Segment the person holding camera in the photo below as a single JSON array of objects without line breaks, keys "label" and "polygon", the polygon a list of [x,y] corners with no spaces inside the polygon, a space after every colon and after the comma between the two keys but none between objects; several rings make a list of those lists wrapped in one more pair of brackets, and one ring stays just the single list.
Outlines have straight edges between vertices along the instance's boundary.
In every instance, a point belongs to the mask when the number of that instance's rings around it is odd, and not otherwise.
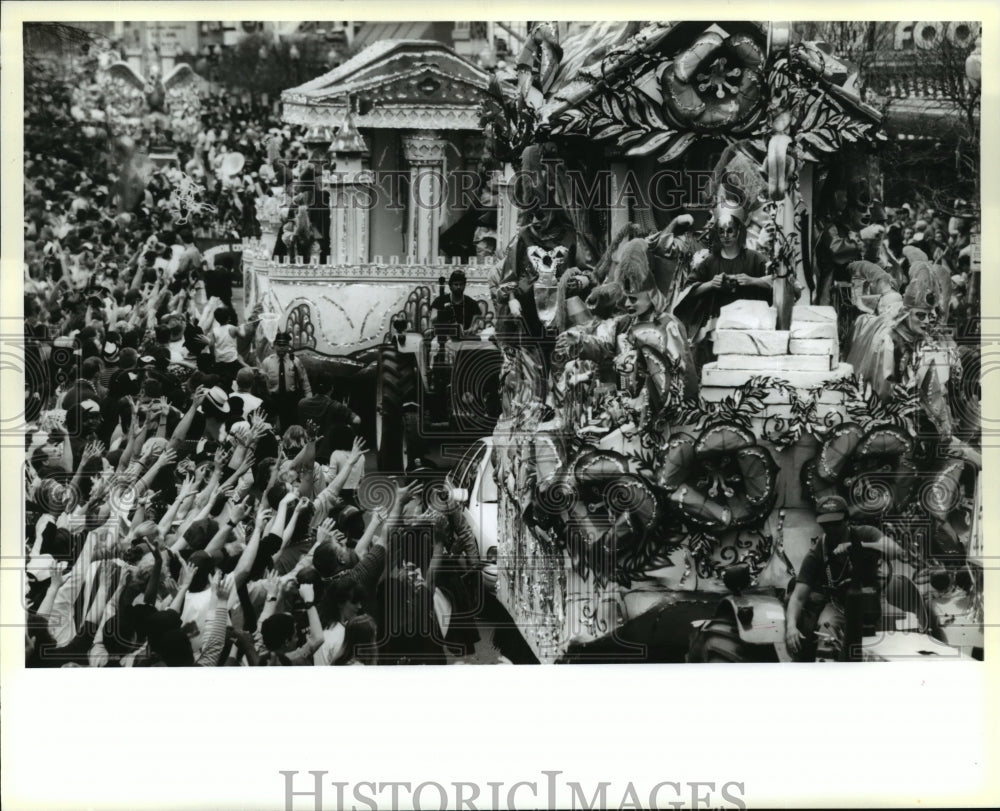
[{"label": "person holding camera", "polygon": [[716,208],[710,232],[710,254],[700,263],[693,265],[684,290],[674,307],[674,314],[682,320],[692,341],[697,368],[714,359],[710,338],[722,307],[742,299],[765,301],[771,305],[773,277],[766,273],[766,263],[762,254],[746,246],[747,233],[744,208],[723,203]]},{"label": "person holding camera", "polygon": [[796,576],[786,611],[785,636],[788,651],[796,661],[812,661],[816,655],[818,634],[828,639],[827,646],[839,656],[844,642],[846,622],[844,609],[846,592],[856,580],[875,587],[878,579],[877,555],[889,560],[903,560],[907,555],[900,546],[876,527],[850,523],[848,502],[839,495],[831,495],[818,500],[816,520],[823,532],[806,555]]}]

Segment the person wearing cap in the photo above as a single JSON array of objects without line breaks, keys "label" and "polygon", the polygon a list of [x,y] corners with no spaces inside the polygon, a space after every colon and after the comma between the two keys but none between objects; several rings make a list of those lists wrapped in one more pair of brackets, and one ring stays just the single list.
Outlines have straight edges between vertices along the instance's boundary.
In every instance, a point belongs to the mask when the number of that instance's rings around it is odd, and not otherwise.
[{"label": "person wearing cap", "polygon": [[691,269],[673,312],[684,324],[696,350],[696,361],[699,368],[714,357],[710,343],[710,338],[721,308],[737,300],[746,299],[771,302],[773,277],[766,273],[766,264],[762,254],[746,246],[747,231],[745,210],[741,206],[724,202],[716,207],[710,233],[710,255]]},{"label": "person wearing cap", "polygon": [[845,621],[843,606],[844,596],[856,572],[866,585],[877,586],[877,572],[852,550],[853,544],[859,544],[861,549],[876,552],[888,559],[904,559],[905,554],[899,545],[888,538],[876,527],[850,524],[848,502],[838,494],[820,498],[816,507],[816,520],[823,534],[816,540],[800,566],[786,610],[786,643],[789,651],[797,661],[809,661],[815,658],[817,632],[829,636],[835,650],[843,640]]},{"label": "person wearing cap", "polygon": [[302,399],[313,395],[308,375],[300,360],[291,354],[291,332],[278,332],[275,337],[274,343],[275,353],[264,358],[259,367],[264,374],[271,402],[270,406],[272,411],[278,419],[281,431],[296,423],[298,403]]},{"label": "person wearing cap", "polygon": [[461,270],[456,270],[451,273],[448,282],[449,292],[438,296],[431,302],[431,320],[434,325],[444,330],[444,334],[451,330],[459,339],[470,328],[476,316],[480,314],[479,306],[475,300],[465,294],[467,281],[465,272]]},{"label": "person wearing cap", "polygon": [[212,386],[206,393],[198,409],[205,419],[203,438],[213,443],[222,441],[226,435],[225,427],[230,418],[232,412],[227,392],[220,386]]},{"label": "person wearing cap", "polygon": [[101,354],[101,359],[104,364],[103,369],[99,377],[99,381],[102,387],[106,390],[110,383],[112,377],[120,367],[119,359],[121,350],[120,339],[117,333],[108,333],[105,337],[105,341],[102,347]]},{"label": "person wearing cap", "polygon": [[89,357],[82,361],[80,368],[80,377],[67,389],[62,398],[60,407],[67,410],[73,407],[82,400],[90,398],[100,402],[107,396],[107,390],[99,384],[102,367],[101,362],[95,357]]},{"label": "person wearing cap", "polygon": [[101,374],[100,380],[107,390],[109,398],[115,400],[125,395],[137,393],[139,388],[137,368],[139,356],[137,350],[131,347],[124,347],[116,352],[116,365],[109,370],[107,364]]}]

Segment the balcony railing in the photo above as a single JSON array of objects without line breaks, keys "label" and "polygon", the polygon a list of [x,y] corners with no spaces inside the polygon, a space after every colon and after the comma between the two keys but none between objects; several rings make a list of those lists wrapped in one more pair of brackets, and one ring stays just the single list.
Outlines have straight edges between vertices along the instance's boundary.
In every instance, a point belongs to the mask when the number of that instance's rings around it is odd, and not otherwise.
[{"label": "balcony railing", "polygon": [[327,279],[333,281],[380,282],[436,282],[440,276],[448,276],[452,271],[462,269],[470,283],[486,283],[490,271],[498,261],[495,257],[482,258],[478,257],[437,257],[433,262],[419,261],[412,257],[388,256],[375,255],[372,262],[355,264],[319,263],[318,256],[273,258],[265,243],[256,239],[247,239],[243,244],[244,267],[265,275],[272,280],[298,281]]}]

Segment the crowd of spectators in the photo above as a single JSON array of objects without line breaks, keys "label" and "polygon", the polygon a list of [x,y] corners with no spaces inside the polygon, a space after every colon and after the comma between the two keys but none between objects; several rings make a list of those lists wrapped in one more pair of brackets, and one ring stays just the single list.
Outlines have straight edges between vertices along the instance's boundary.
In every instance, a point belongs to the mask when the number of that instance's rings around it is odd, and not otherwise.
[{"label": "crowd of spectators", "polygon": [[[90,134],[93,149],[65,148],[59,137],[73,123],[71,90],[52,80],[44,93],[26,95],[24,259],[27,607],[26,661],[29,666],[354,665],[457,662],[470,655],[479,636],[468,617],[477,592],[480,564],[477,543],[456,502],[416,477],[382,478],[381,499],[358,498],[372,467],[363,438],[372,427],[335,397],[334,380],[311,375],[291,350],[288,333],[264,337],[255,312],[245,319],[232,293],[233,269],[210,266],[197,246],[202,239],[238,239],[257,234],[254,199],[308,155],[298,132],[284,126],[265,108],[220,96],[206,102],[197,137],[185,142],[154,127],[127,143]],[[133,157],[160,149],[177,155],[136,173]],[[238,173],[228,172],[223,158],[234,151],[244,158]]]}]

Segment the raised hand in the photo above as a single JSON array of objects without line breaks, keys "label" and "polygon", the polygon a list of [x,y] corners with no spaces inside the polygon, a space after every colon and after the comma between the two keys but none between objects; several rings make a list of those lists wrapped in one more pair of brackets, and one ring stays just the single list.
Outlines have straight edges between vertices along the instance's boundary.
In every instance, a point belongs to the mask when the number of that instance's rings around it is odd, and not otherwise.
[{"label": "raised hand", "polygon": [[139,408],[132,397],[128,398],[130,406],[130,411],[132,415],[132,419],[130,425],[129,430],[130,436],[138,436],[142,429],[139,419]]},{"label": "raised hand", "polygon": [[223,603],[227,602],[232,592],[233,584],[233,579],[231,575],[222,576],[221,571],[217,571],[213,577],[213,591],[218,600]]},{"label": "raised hand", "polygon": [[92,490],[91,488],[90,502],[95,502],[103,497],[107,491],[108,475],[100,475],[91,476]]},{"label": "raised hand", "polygon": [[228,449],[224,446],[220,446],[215,452],[213,459],[213,464],[217,469],[221,469],[226,463],[228,456]]},{"label": "raised hand", "polygon": [[404,486],[398,486],[396,489],[396,504],[400,507],[404,506],[415,497],[421,491],[423,486],[421,482],[416,481]]},{"label": "raised hand", "polygon": [[53,560],[50,569],[50,584],[49,588],[58,591],[64,582],[63,571],[63,561]]},{"label": "raised hand", "polygon": [[316,530],[317,534],[317,541],[321,543],[331,539],[335,532],[335,520],[332,518],[327,518],[317,526]]},{"label": "raised hand", "polygon": [[309,583],[303,583],[298,586],[299,595],[305,603],[313,603],[315,596],[314,586]]},{"label": "raised hand", "polygon": [[223,487],[218,490],[218,496],[220,496],[227,500],[230,499],[233,494],[235,489],[233,485],[228,485],[230,486]]},{"label": "raised hand", "polygon": [[245,501],[233,506],[230,514],[230,518],[232,521],[239,522],[248,514],[249,510]]},{"label": "raised hand", "polygon": [[260,439],[272,430],[271,426],[266,420],[259,410],[256,410],[248,416],[248,422],[251,428],[252,434],[258,439]]},{"label": "raised hand", "polygon": [[99,441],[95,441],[86,445],[82,454],[81,455],[81,465],[83,465],[95,458],[101,457],[105,451],[104,445]]},{"label": "raised hand", "polygon": [[760,230],[758,234],[756,246],[758,250],[764,249],[770,247],[774,241],[775,235],[775,227],[773,223],[766,223]]},{"label": "raised hand", "polygon": [[362,457],[367,451],[367,447],[363,438],[359,437],[355,437],[352,447],[351,453],[352,463]]},{"label": "raised hand", "polygon": [[306,420],[305,429],[308,441],[312,442],[317,440],[322,434],[319,426],[314,420]]},{"label": "raised hand", "polygon": [[198,567],[186,561],[181,568],[178,586],[183,589],[187,589],[191,584]]}]

